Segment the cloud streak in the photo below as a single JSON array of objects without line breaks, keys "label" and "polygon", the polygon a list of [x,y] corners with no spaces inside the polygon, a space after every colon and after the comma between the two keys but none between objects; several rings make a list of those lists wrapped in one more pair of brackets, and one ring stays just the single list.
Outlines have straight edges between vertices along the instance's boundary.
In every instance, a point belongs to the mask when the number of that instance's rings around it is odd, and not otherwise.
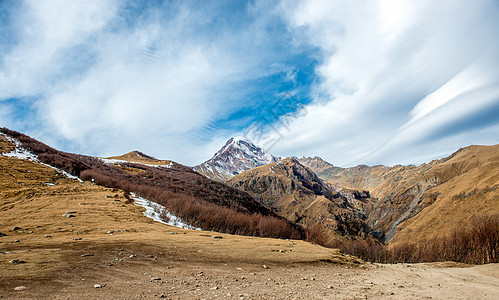
[{"label": "cloud streak", "polygon": [[320,155],[334,163],[347,166],[362,163],[373,164],[418,163],[450,153],[460,147],[477,143],[489,144],[498,142],[499,106],[499,84],[498,5],[491,0],[471,4],[465,1],[442,1],[437,3],[428,1],[384,1],[363,3],[348,1],[301,1],[282,7],[291,29],[300,32],[306,32],[307,40],[322,49],[323,63],[316,69],[321,79],[317,87],[316,102],[308,108],[308,115],[293,122],[286,138],[273,150],[288,155]]}]

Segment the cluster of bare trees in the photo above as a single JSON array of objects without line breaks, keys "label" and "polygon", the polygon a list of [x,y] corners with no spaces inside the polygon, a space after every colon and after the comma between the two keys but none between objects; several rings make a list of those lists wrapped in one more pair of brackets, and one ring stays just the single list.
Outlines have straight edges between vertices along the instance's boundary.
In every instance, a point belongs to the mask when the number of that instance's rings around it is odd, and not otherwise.
[{"label": "cluster of bare trees", "polygon": [[499,215],[489,215],[487,216],[475,217],[471,222],[464,224],[458,226],[448,234],[438,238],[429,239],[419,243],[399,243],[392,246],[386,246],[371,237],[364,239],[341,241],[332,237],[319,225],[312,226],[307,231],[307,239],[312,242],[318,243],[327,247],[338,248],[343,252],[356,256],[367,261],[385,263],[410,263],[444,261],[452,261],[473,264],[478,264],[495,263],[499,262],[498,250],[499,250]]}]

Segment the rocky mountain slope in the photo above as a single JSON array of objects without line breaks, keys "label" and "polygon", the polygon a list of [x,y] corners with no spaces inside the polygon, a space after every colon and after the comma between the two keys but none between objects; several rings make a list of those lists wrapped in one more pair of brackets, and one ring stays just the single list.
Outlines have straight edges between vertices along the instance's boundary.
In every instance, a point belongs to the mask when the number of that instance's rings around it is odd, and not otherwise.
[{"label": "rocky mountain slope", "polygon": [[491,214],[499,214],[499,145],[493,146],[471,146],[463,148],[448,157],[417,166],[375,166],[371,167],[363,165],[355,167],[342,169],[309,163],[310,167],[321,175],[324,180],[331,184],[355,189],[368,190],[373,198],[377,199],[376,203],[369,215],[367,222],[374,235],[384,240],[392,243],[421,241],[449,233],[458,223],[471,222],[473,217]]},{"label": "rocky mountain slope", "polygon": [[313,172],[303,165],[295,158],[287,158],[280,161],[261,166],[244,172],[227,181],[229,185],[249,193],[263,203],[271,208],[279,215],[304,226],[312,226],[316,224],[321,224],[335,235],[353,237],[363,235],[367,232],[364,221],[367,217],[367,213],[370,209],[371,203],[367,192],[350,191],[336,187],[321,180]]},{"label": "rocky mountain slope", "polygon": [[280,158],[275,157],[265,150],[257,146],[250,141],[240,137],[236,137],[230,139],[211,159],[199,165],[194,167],[194,170],[201,174],[202,174],[209,178],[220,181],[229,179],[238,174],[250,169],[270,163],[278,161]]},{"label": "rocky mountain slope", "polygon": [[[313,157],[303,157],[298,159],[300,163],[309,168],[321,178],[321,179],[326,180],[332,177],[345,169],[335,166],[317,156]],[[345,185],[339,185],[342,186],[347,186]]]}]

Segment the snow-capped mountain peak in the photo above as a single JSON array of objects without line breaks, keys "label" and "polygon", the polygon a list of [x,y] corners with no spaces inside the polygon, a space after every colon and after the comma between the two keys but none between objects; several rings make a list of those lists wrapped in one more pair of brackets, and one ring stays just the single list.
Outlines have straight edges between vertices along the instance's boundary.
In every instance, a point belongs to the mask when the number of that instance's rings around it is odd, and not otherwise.
[{"label": "snow-capped mountain peak", "polygon": [[277,161],[281,158],[275,157],[265,150],[257,146],[247,139],[243,137],[233,137],[209,160],[200,165],[193,167],[196,171],[213,179],[222,180],[228,179],[240,173],[253,168],[273,162]]}]

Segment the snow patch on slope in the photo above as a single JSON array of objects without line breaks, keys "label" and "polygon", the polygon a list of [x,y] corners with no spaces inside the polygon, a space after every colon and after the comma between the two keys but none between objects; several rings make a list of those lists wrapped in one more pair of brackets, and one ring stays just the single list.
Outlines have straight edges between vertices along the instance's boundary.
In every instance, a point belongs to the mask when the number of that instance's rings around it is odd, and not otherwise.
[{"label": "snow patch on slope", "polygon": [[[170,213],[165,207],[161,205],[141,197],[136,196],[134,193],[130,193],[135,205],[140,206],[146,209],[144,213],[145,216],[163,224],[169,225],[185,229],[202,230],[201,228],[195,227],[182,222],[182,220],[176,216]],[[169,221],[165,221],[161,216],[166,210],[166,219]]]},{"label": "snow patch on slope", "polygon": [[14,158],[27,160],[42,164],[51,168],[57,171],[67,177],[73,179],[80,181],[78,182],[83,182],[81,179],[65,171],[44,163],[39,160],[38,156],[23,148],[21,143],[17,140],[2,133],[0,135],[4,137],[15,145],[15,149],[8,153],[2,153],[2,156]]}]

